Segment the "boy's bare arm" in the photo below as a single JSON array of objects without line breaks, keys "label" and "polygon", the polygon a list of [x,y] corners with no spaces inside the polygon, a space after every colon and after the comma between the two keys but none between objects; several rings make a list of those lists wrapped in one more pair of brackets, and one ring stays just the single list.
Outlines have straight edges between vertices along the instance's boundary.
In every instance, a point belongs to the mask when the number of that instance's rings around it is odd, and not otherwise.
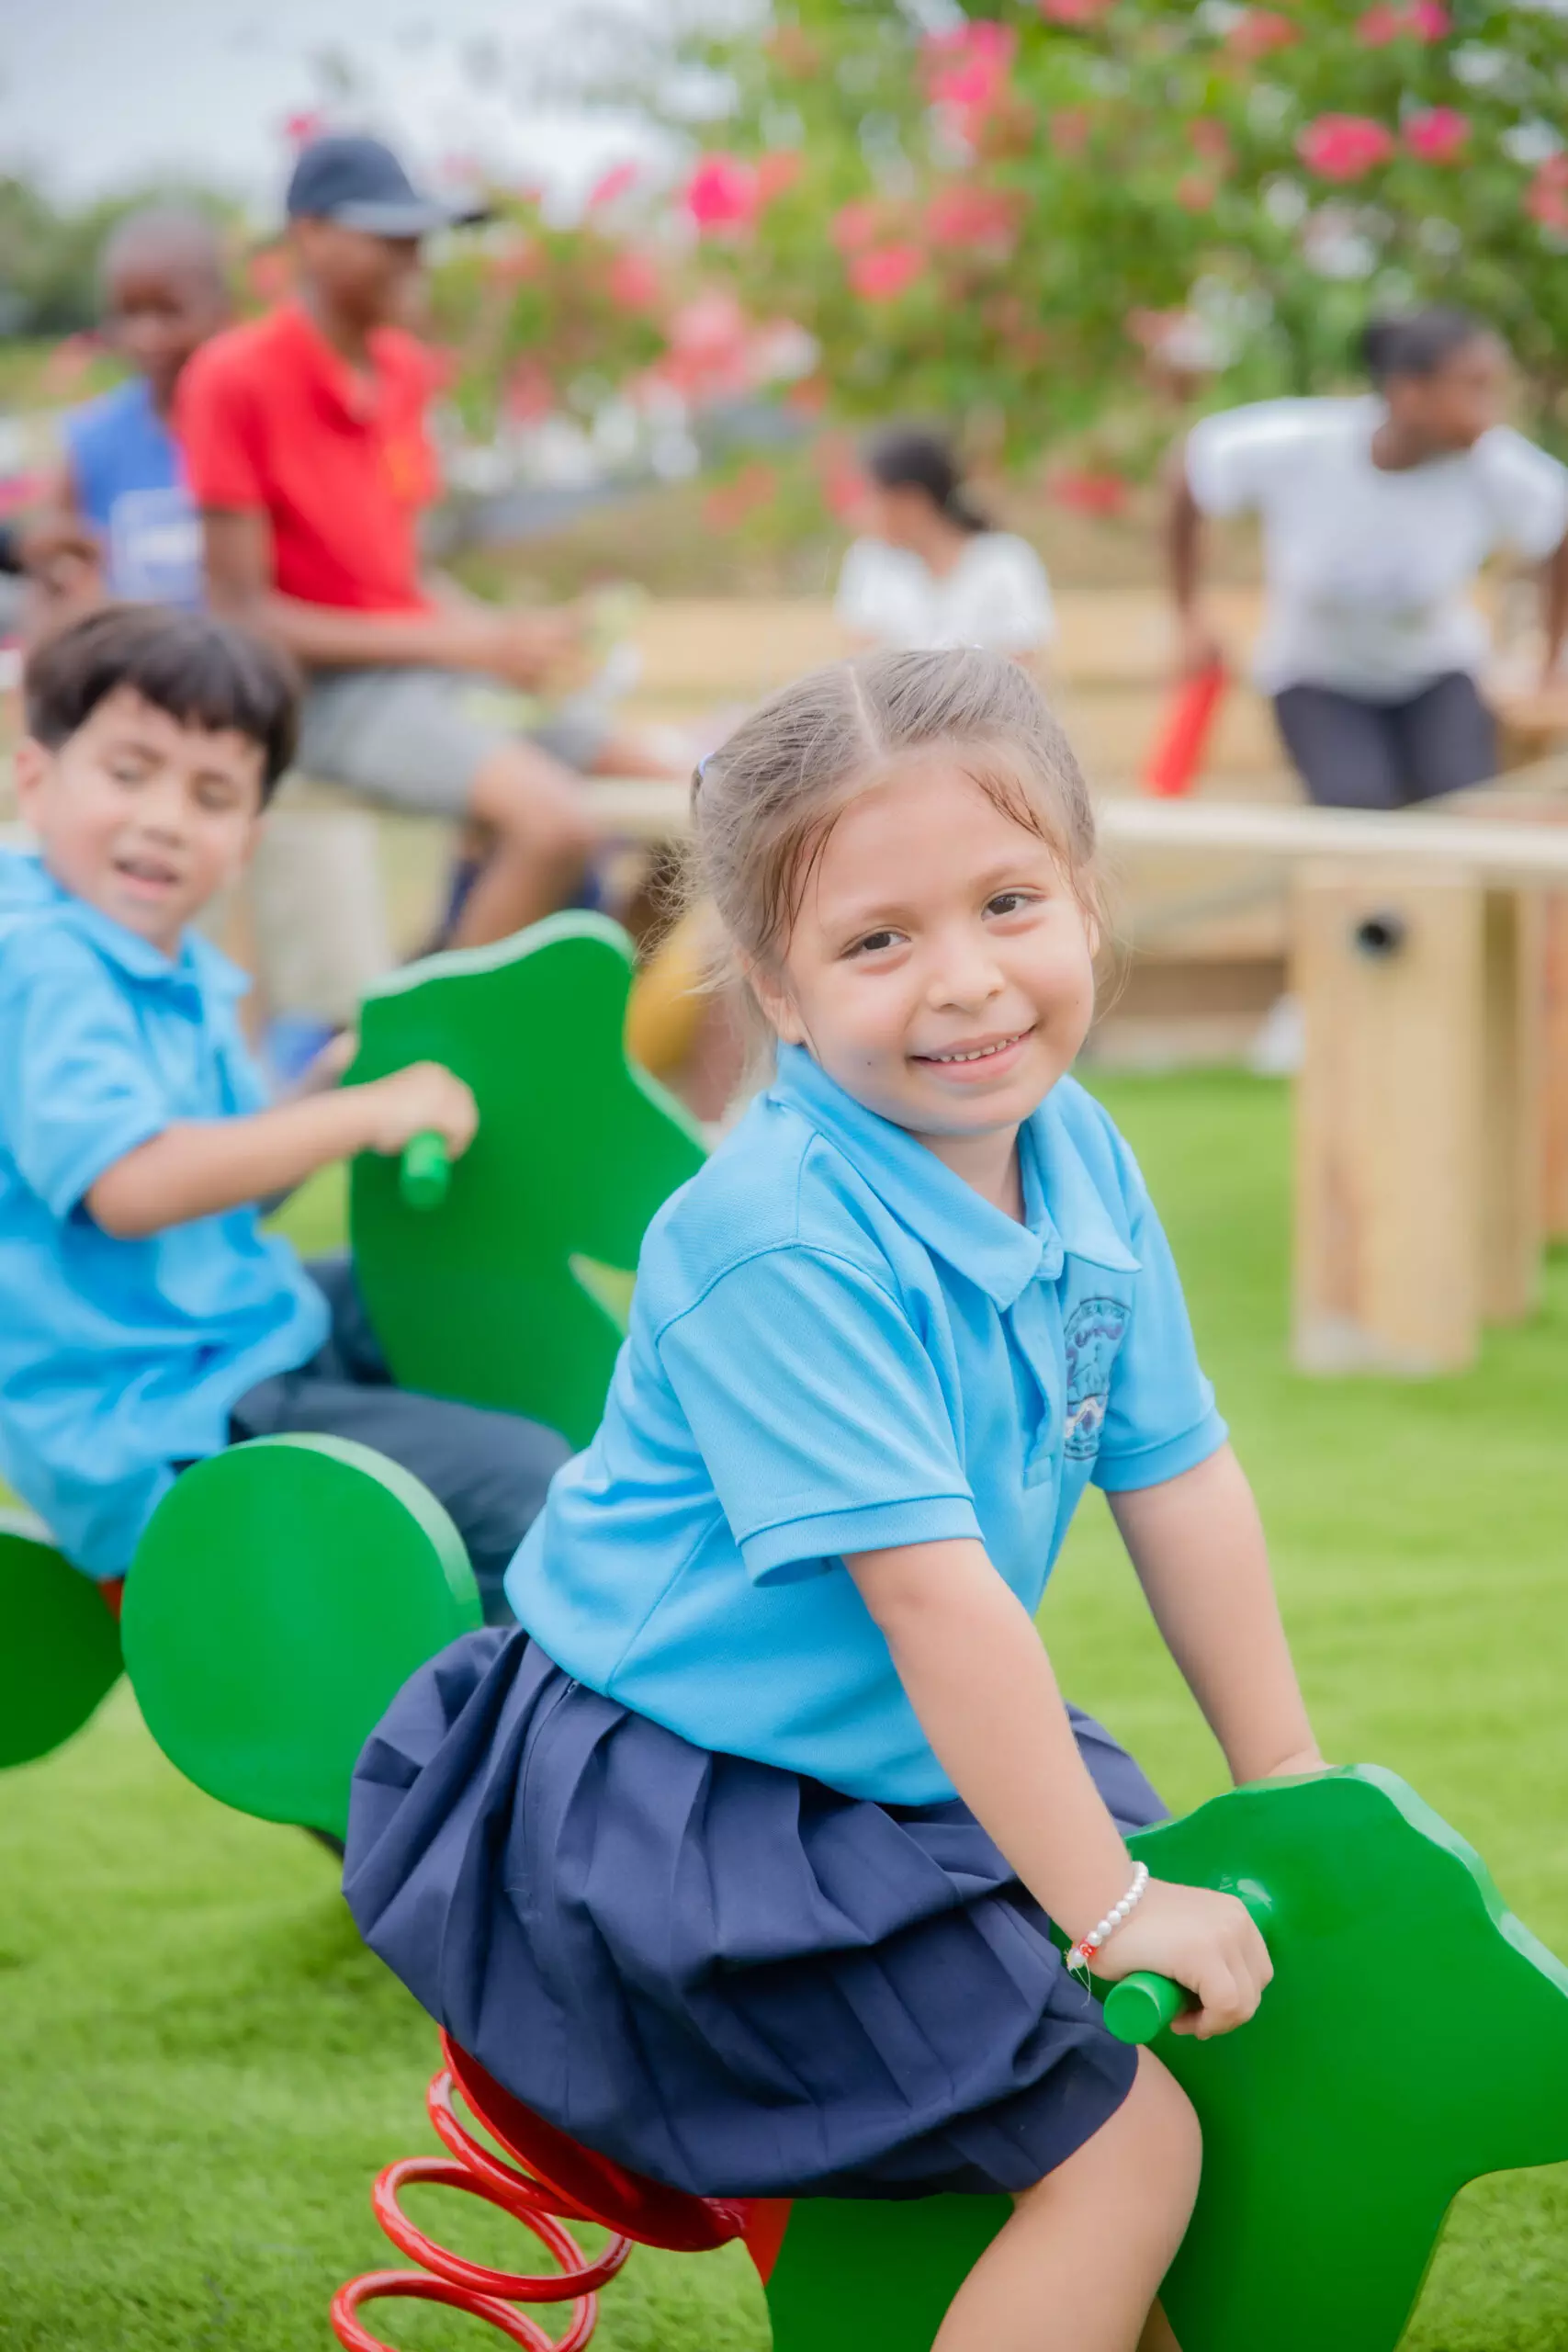
[{"label": "boy's bare arm", "polygon": [[430,666],[486,675],[524,687],[536,686],[575,652],[582,623],[571,614],[510,613],[475,602],[443,601],[427,609],[405,613],[376,613],[310,604],[278,594],[274,583],[267,522],[259,512],[205,509],[202,514],[205,571],[209,604],[221,616],[256,628],[280,643],[307,667],[359,666]]},{"label": "boy's bare arm", "polygon": [[1280,1621],[1260,1521],[1247,1479],[1227,1444],[1190,1471],[1153,1487],[1109,1496],[1110,1506],[1164,1639],[1214,1734],[1237,1783],[1321,1763]]},{"label": "boy's bare arm", "polygon": [[115,1162],[89,1188],[85,1206],[102,1229],[119,1238],[139,1238],[184,1223],[288,1193],[321,1166],[363,1150],[396,1154],[419,1132],[439,1132],[454,1158],[467,1148],[476,1125],[475,1103],[468,1087],[438,1064],[422,1062],[369,1083],[302,1098],[250,1115],[213,1121],[176,1123]]},{"label": "boy's bare arm", "polygon": [[1223,658],[1221,646],[1201,608],[1203,516],[1191,489],[1186,467],[1184,447],[1178,447],[1166,466],[1168,498],[1166,537],[1168,571],[1179,632],[1179,666],[1183,675],[1198,674]]}]

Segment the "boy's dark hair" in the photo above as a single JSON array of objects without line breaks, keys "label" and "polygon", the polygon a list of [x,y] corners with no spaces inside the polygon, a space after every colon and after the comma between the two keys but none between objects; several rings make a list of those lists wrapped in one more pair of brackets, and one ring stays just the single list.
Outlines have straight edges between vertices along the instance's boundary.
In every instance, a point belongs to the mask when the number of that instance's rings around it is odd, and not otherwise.
[{"label": "boy's dark hair", "polygon": [[43,642],[28,659],[23,684],[28,730],[39,742],[56,750],[82,727],[107,695],[127,686],[182,725],[236,731],[256,743],[265,755],[261,803],[265,807],[295,753],[300,682],[288,656],[249,630],[202,614],[149,605],[119,604],[102,607]]},{"label": "boy's dark hair", "polygon": [[1360,336],[1360,357],[1374,383],[1380,386],[1395,377],[1429,378],[1440,371],[1454,354],[1493,332],[1476,314],[1457,307],[1431,306],[1413,312],[1372,318]]},{"label": "boy's dark hair", "polygon": [[940,432],[915,424],[894,424],[874,434],[865,445],[863,463],[869,475],[880,487],[891,490],[910,487],[921,490],[945,516],[973,535],[989,530],[991,523],[969,499],[963,484],[962,471],[949,441]]}]

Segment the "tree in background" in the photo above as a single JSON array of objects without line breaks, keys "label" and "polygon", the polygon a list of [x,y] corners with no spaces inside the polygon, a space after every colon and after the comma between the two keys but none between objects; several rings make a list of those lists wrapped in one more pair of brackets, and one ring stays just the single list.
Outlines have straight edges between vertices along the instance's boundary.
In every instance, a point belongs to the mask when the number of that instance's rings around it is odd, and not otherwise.
[{"label": "tree in background", "polygon": [[0,337],[52,337],[91,331],[98,313],[97,263],[102,245],[118,220],[130,212],[153,203],[189,203],[210,212],[220,221],[232,220],[235,208],[209,192],[160,181],[83,206],[62,209],[29,180],[0,175]]},{"label": "tree in background", "polygon": [[1517,356],[1531,428],[1568,445],[1568,18],[1553,0],[1511,6],[1461,0],[1283,0],[1276,6],[1104,0],[976,0],[964,15],[886,0],[781,0],[767,36],[709,46],[704,59],[728,76],[734,107],[687,193],[711,257],[727,265],[743,297],[788,312],[818,339],[828,396],[846,413],[923,412],[961,420],[1010,458],[1077,435],[1113,465],[1138,469],[1198,383],[1226,401],[1319,390],[1345,380],[1355,332],[1370,310],[1434,299],[1470,305],[1495,322]]}]

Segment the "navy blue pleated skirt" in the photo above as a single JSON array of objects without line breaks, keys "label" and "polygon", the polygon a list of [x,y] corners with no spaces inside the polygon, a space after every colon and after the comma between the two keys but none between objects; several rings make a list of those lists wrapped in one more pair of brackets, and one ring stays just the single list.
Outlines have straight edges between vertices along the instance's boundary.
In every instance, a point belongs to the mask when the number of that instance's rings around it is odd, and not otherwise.
[{"label": "navy blue pleated skirt", "polygon": [[[1089,2139],[1130,2090],[1136,2053],[1109,2037],[1088,1994],[1068,1977],[1041,1911],[962,1802],[888,1808],[761,1763],[706,1751],[568,1678],[524,1632],[490,1629],[456,1642],[406,1683],[359,1758],[353,1793],[344,1889],[364,1937],[429,2012],[509,2090],[558,2128],[625,2165],[695,2194],[906,2196],[1023,2190]],[[1164,1815],[1141,1770],[1096,1723],[1074,1711],[1080,1750],[1113,1816],[1128,1831]]]}]

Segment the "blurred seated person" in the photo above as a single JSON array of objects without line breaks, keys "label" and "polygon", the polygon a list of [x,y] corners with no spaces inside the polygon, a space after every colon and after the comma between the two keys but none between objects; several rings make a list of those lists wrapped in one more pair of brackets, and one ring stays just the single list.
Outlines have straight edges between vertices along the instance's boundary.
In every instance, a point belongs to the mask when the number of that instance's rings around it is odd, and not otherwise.
[{"label": "blurred seated person", "polygon": [[993,528],[970,501],[952,449],[940,434],[900,424],[874,436],[864,455],[866,530],[845,553],[836,599],[836,617],[858,645],[928,650],[975,645],[1028,659],[1050,644],[1055,629],[1048,577],[1034,549],[1020,537]]},{"label": "blurred seated person", "polygon": [[332,135],[310,143],[298,158],[286,199],[296,295],[271,313],[214,337],[182,377],[175,420],[202,523],[208,596],[217,613],[259,628],[295,655],[309,677],[298,752],[300,768],[389,805],[480,827],[488,854],[456,914],[451,939],[468,945],[506,936],[579,893],[597,839],[569,766],[614,765],[620,750],[602,719],[602,741],[550,744],[525,739],[485,704],[484,683],[534,691],[577,683],[584,662],[584,619],[573,611],[511,613],[475,601],[421,571],[416,525],[437,487],[424,416],[435,375],[428,355],[402,323],[415,312],[424,236],[476,216],[419,192],[388,148],[367,136]]},{"label": "blurred seated person", "polygon": [[201,343],[227,323],[231,311],[220,241],[212,222],[186,208],[157,207],[129,214],[110,233],[100,260],[104,340],[130,365],[131,375],[101,397],[66,413],[62,424],[64,459],[49,491],[51,508],[87,527],[96,542],[98,561],[46,614],[51,625],[68,619],[104,597],[197,608],[203,597],[201,531],[170,420],[181,372]]}]

